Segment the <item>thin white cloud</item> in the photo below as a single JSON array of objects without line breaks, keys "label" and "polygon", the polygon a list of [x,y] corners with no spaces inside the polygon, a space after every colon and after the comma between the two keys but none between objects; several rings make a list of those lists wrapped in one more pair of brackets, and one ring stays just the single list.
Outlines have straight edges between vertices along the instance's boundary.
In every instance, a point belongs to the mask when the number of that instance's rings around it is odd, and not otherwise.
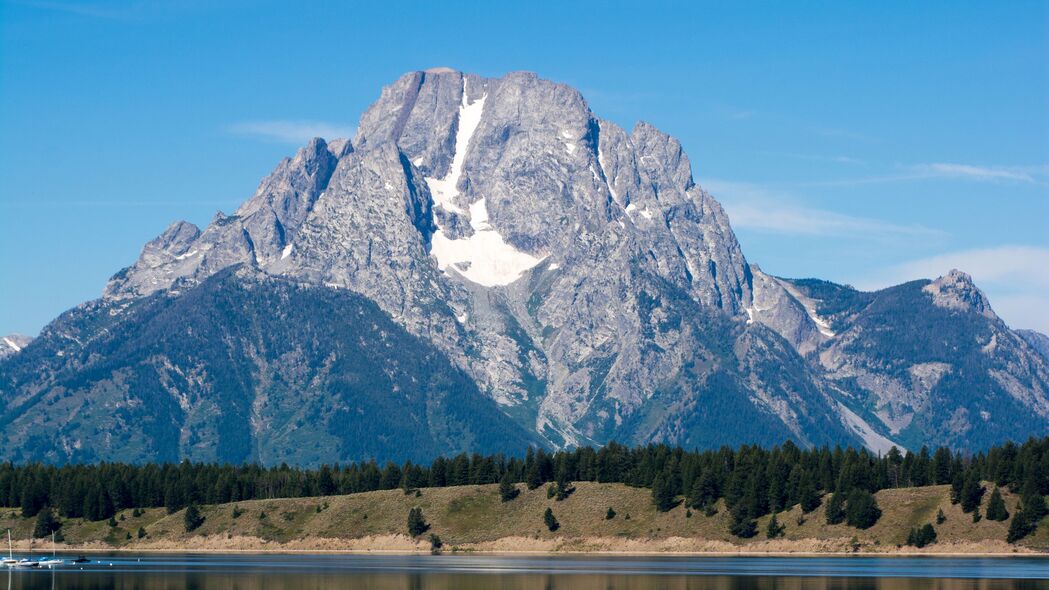
[{"label": "thin white cloud", "polygon": [[1033,182],[1034,178],[1028,173],[1019,168],[1001,167],[993,167],[953,163],[930,163],[928,164],[920,164],[913,167],[916,172],[934,177],[963,178],[984,181],[1012,181]]},{"label": "thin white cloud", "polygon": [[987,294],[995,311],[1012,327],[1034,329],[1049,333],[1049,248],[1023,245],[1005,245],[997,247],[963,250],[917,259],[893,266],[855,283],[861,289],[872,290],[916,279],[935,279],[955,268],[971,275],[976,284]]},{"label": "thin white cloud", "polygon": [[805,187],[852,186],[886,183],[906,182],[937,179],[1001,183],[1042,183],[1049,172],[1049,166],[1044,165],[1028,166],[989,166],[955,163],[924,163],[898,167],[899,172],[864,177],[797,183],[793,186]]},{"label": "thin white cloud", "polygon": [[50,0],[19,0],[15,3],[38,9],[73,14],[79,16],[108,20],[129,21],[138,20],[154,16],[164,11],[178,8],[191,4],[187,2],[165,2],[150,0],[132,1],[81,2]]},{"label": "thin white cloud", "polygon": [[773,156],[778,156],[807,161],[855,165],[865,165],[868,163],[861,159],[843,155],[828,155],[810,154],[787,152],[781,152],[761,150],[757,153]]},{"label": "thin white cloud", "polygon": [[903,225],[877,219],[855,216],[798,205],[792,197],[760,185],[714,179],[709,179],[702,184],[709,191],[723,204],[734,228],[775,234],[879,240],[918,237],[926,238],[945,235],[942,231],[918,225]]},{"label": "thin white cloud", "polygon": [[321,121],[283,120],[271,120],[269,121],[250,121],[237,123],[227,128],[230,133],[283,143],[302,144],[316,137],[320,137],[329,140],[339,138],[349,138],[353,136],[355,130],[353,126]]}]

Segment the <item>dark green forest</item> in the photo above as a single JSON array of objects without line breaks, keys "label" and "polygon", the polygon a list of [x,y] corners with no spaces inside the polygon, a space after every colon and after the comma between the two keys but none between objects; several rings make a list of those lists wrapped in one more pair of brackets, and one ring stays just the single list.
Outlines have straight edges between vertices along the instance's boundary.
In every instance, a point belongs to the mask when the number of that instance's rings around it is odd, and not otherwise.
[{"label": "dark green forest", "polygon": [[[861,448],[826,447],[804,450],[791,442],[769,449],[753,446],[694,452],[662,445],[630,448],[614,443],[598,449],[586,447],[552,453],[529,449],[525,458],[477,454],[435,459],[430,465],[366,462],[307,469],[297,467],[192,463],[142,465],[110,463],[88,465],[0,464],[0,502],[20,509],[24,518],[54,512],[65,518],[109,519],[118,511],[131,508],[166,507],[170,513],[196,504],[217,504],[247,500],[337,495],[387,489],[412,489],[473,484],[522,483],[533,489],[554,481],[552,490],[570,494],[572,481],[590,481],[650,488],[656,508],[666,511],[682,503],[712,515],[722,498],[732,517],[732,533],[744,538],[757,534],[755,518],[799,505],[807,513],[826,502],[828,523],[845,522],[860,529],[874,525],[881,513],[872,493],[888,488],[951,484],[951,498],[966,512],[978,512],[983,495],[991,492],[986,518],[1008,520],[998,486],[1022,495],[1021,508],[1011,523],[1010,542],[1027,536],[1046,513],[1044,497],[1049,491],[1049,437],[1018,444],[1008,443],[971,456],[941,448],[904,454],[894,449],[881,457]],[[995,489],[987,490],[983,482],[990,482]]]}]

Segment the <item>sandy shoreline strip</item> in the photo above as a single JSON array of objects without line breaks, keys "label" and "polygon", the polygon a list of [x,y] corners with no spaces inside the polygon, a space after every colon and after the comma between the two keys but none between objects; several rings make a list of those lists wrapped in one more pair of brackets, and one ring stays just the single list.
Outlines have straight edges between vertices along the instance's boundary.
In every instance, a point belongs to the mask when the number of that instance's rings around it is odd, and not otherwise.
[{"label": "sandy shoreline strip", "polygon": [[[601,537],[541,539],[530,537],[509,537],[486,542],[446,544],[442,554],[530,555],[601,555],[713,557],[744,556],[792,557],[907,556],[967,557],[1049,557],[1048,553],[1007,544],[1003,541],[985,542],[948,542],[935,544],[922,549],[864,544],[854,550],[850,539],[812,539],[760,541],[743,545],[692,538],[673,537],[662,539],[631,539]],[[431,553],[430,543],[399,535],[383,535],[353,539],[321,538],[300,539],[282,543],[256,537],[212,535],[183,540],[148,540],[121,547],[115,547],[99,542],[79,544],[58,544],[59,552],[92,554],[107,553],[187,553],[270,554],[367,554],[414,555]],[[18,552],[50,553],[50,543],[23,541],[14,543]]]}]

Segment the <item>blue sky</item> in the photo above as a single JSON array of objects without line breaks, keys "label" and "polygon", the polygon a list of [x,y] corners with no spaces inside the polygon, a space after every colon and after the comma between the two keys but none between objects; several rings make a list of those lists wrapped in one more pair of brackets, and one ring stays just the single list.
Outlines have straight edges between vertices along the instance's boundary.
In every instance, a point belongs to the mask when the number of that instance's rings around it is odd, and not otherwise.
[{"label": "blue sky", "polygon": [[519,3],[177,2],[67,2],[60,0],[0,1],[0,331],[34,334],[61,311],[99,295],[109,275],[134,261],[142,245],[178,218],[205,225],[217,209],[228,212],[252,193],[259,180],[310,136],[348,134],[381,87],[407,71],[443,65],[494,77],[513,70],[530,70],[581,89],[597,115],[629,127],[642,118],[679,138],[690,155],[696,180],[724,203],[748,258],[770,273],[793,277],[821,277],[870,289],[958,268],[971,272],[1009,325],[1049,331],[1049,4],[1042,2],[573,3]]}]

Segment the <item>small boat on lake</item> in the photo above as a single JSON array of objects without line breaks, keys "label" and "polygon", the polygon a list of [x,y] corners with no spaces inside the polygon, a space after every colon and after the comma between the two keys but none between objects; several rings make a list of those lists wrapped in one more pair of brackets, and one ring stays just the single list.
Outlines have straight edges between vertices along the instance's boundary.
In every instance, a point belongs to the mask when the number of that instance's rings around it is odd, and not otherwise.
[{"label": "small boat on lake", "polygon": [[8,528],[7,533],[9,544],[9,555],[1,560],[0,561],[0,565],[7,567],[11,567],[19,561],[13,558],[13,548],[11,538],[11,532]]},{"label": "small boat on lake", "polygon": [[8,528],[9,556],[1,561],[3,565],[9,568],[18,568],[22,569],[27,568],[34,568],[39,567],[39,562],[31,559],[25,558],[17,560],[13,557],[13,545],[11,537],[11,530]]},{"label": "small boat on lake", "polygon": [[55,537],[55,533],[51,532],[52,540],[52,557],[50,558],[43,559],[38,562],[39,566],[52,568],[58,566],[65,565],[65,561],[57,558],[56,554]]}]

